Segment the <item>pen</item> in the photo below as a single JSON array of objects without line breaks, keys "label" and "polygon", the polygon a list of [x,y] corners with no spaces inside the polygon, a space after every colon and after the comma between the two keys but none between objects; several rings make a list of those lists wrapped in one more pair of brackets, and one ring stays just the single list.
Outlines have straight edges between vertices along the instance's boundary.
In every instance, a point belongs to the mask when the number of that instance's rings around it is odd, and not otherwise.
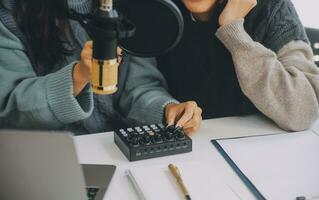
[{"label": "pen", "polygon": [[178,168],[176,168],[178,167],[172,164],[169,164],[168,167],[173,176],[175,177],[177,182],[183,193],[183,196],[184,194],[186,200],[191,200],[191,198],[187,189],[183,181],[180,173]]},{"label": "pen", "polygon": [[146,200],[145,196],[142,190],[138,184],[135,178],[130,170],[126,170],[125,172],[129,179],[132,184],[132,185],[138,196],[140,200]]},{"label": "pen", "polygon": [[299,196],[295,198],[297,199],[295,200],[319,200],[319,196],[315,196],[313,197],[307,198],[304,196]]}]

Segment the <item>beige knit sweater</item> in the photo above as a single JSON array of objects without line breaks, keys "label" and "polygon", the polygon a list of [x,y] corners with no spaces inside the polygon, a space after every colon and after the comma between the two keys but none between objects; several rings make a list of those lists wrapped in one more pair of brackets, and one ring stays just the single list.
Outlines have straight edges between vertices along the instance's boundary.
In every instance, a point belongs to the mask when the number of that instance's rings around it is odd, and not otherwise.
[{"label": "beige knit sweater", "polygon": [[313,53],[309,45],[302,41],[293,41],[285,45],[277,54],[252,39],[246,32],[243,25],[244,20],[239,20],[227,25],[219,28],[216,35],[221,40],[232,55],[237,75],[241,88],[244,93],[254,104],[261,112],[274,121],[283,129],[291,131],[300,131],[308,128],[319,118],[319,70],[313,60]]}]

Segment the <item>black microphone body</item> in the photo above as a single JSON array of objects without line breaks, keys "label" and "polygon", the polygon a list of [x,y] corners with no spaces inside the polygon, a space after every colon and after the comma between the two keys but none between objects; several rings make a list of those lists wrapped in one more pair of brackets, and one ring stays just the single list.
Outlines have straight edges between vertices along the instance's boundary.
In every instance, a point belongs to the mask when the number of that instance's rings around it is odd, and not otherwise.
[{"label": "black microphone body", "polygon": [[119,37],[117,33],[118,29],[118,25],[120,22],[120,18],[116,10],[112,9],[111,1],[101,1],[102,4],[98,10],[93,14],[91,23],[90,25],[92,30],[90,30],[93,41],[93,49],[92,72],[92,79],[91,81],[94,93],[101,94],[112,94],[117,91],[118,75],[118,68],[119,64],[117,60],[117,51],[118,41]]},{"label": "black microphone body", "polygon": [[91,21],[89,25],[90,29],[91,36],[93,41],[93,49],[92,72],[92,77],[91,82],[94,93],[101,94],[112,94],[117,91],[118,75],[118,68],[119,64],[117,60],[118,33],[116,34],[120,20],[120,18],[116,10],[113,10],[113,4],[112,0],[101,0],[99,9],[98,9],[93,13]]},{"label": "black microphone body", "polygon": [[98,9],[93,16],[92,23],[92,25],[96,27],[96,29],[101,29],[93,33],[93,42],[95,42],[94,46],[93,53],[94,58],[101,60],[107,60],[116,59],[117,57],[117,53],[118,39],[117,35],[111,35],[107,33],[110,32],[115,32],[117,29],[117,23],[118,25],[120,19],[118,14],[116,10],[107,11],[103,11],[99,9]]}]

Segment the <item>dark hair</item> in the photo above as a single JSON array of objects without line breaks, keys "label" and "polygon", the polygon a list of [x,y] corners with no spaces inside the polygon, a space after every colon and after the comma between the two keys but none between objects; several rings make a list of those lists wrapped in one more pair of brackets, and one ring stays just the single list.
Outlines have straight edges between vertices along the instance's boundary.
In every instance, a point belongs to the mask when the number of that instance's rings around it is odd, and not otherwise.
[{"label": "dark hair", "polygon": [[66,55],[70,55],[73,51],[73,47],[68,39],[72,36],[70,26],[67,19],[68,9],[67,0],[16,0],[16,7],[14,11],[18,26],[27,38],[33,55],[37,64],[39,64],[46,68],[46,72],[55,65],[64,59]]}]

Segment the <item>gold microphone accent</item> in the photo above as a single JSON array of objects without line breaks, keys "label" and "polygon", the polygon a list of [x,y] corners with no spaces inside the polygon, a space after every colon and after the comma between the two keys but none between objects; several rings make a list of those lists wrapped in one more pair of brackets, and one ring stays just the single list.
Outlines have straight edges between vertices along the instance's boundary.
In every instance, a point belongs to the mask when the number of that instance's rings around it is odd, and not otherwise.
[{"label": "gold microphone accent", "polygon": [[91,82],[93,90],[94,93],[102,95],[112,94],[116,92],[118,88],[117,89],[118,77],[118,70],[119,64],[116,59],[108,60],[99,60],[93,59],[92,72],[92,78]]},{"label": "gold microphone accent", "polygon": [[100,0],[100,8],[98,9],[105,11],[111,11],[113,8],[113,0]]}]

